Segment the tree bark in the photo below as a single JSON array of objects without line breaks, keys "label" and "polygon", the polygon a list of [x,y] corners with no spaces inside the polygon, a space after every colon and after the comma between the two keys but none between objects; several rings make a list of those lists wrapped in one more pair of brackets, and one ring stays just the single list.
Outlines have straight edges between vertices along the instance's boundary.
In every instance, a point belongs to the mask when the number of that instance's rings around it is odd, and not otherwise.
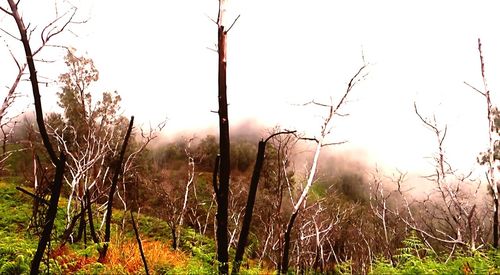
[{"label": "tree bark", "polygon": [[90,234],[94,243],[99,244],[100,242],[95,230],[95,226],[93,220],[91,204],[92,204],[90,197],[89,190],[87,189],[85,194],[86,204],[86,208],[88,216],[88,220],[90,232]]},{"label": "tree bark", "polygon": [[292,215],[287,226],[284,237],[284,246],[282,260],[280,269],[278,273],[279,274],[287,274],[288,270],[289,260],[289,253],[291,238],[291,234],[293,227],[294,223],[299,212],[295,211]]},{"label": "tree bark", "polygon": [[80,210],[79,219],[80,219],[79,224],[77,235],[75,239],[74,240],[75,243],[80,241],[83,235],[86,228],[85,209],[85,205],[83,199],[80,202],[81,212]]},{"label": "tree bark", "polygon": [[74,228],[76,224],[80,218],[80,216],[84,214],[84,213],[82,210],[81,212],[74,216],[71,220],[68,226],[65,230],[62,236],[61,241],[60,247],[63,247],[70,238],[71,233],[72,233]]},{"label": "tree bark", "polygon": [[484,92],[482,92],[475,88],[473,88],[486,98],[488,126],[489,137],[488,160],[487,164],[488,168],[487,179],[492,192],[493,200],[493,247],[498,249],[499,243],[499,234],[498,207],[499,193],[497,181],[494,173],[498,171],[498,167],[495,166],[495,153],[496,145],[495,147],[497,141],[494,137],[496,129],[495,118],[493,112],[494,109],[492,103],[490,95],[490,91],[487,84],[486,77],[485,65],[482,50],[482,45],[480,39],[478,39],[478,48],[480,60],[481,68],[481,76],[482,76]]},{"label": "tree bark", "polygon": [[229,270],[228,265],[228,212],[230,168],[230,147],[229,126],[227,102],[226,69],[226,37],[227,33],[222,22],[224,14],[224,6],[225,0],[219,0],[219,11],[217,23],[218,27],[218,79],[219,129],[220,163],[217,208],[216,218],[217,222],[216,236],[217,242],[217,258],[219,266],[219,273],[224,274],[228,274]]},{"label": "tree bark", "polygon": [[132,210],[131,212],[130,210],[131,219],[133,227],[133,228],[138,245],[140,254],[144,265],[146,275],[149,275],[149,272],[146,259],[145,257],[143,248],[141,240],[139,234],[137,226],[135,222],[135,221]]},{"label": "tree bark", "polygon": [[253,212],[254,205],[256,197],[259,180],[263,165],[265,153],[266,143],[265,141],[260,141],[258,145],[258,150],[255,165],[253,170],[247,202],[245,209],[245,213],[239,238],[236,252],[235,257],[233,264],[232,274],[238,274],[243,257],[248,238]]},{"label": "tree bark", "polygon": [[127,132],[122,145],[119,157],[115,165],[115,169],[111,184],[107,205],[107,208],[105,220],[105,229],[104,244],[101,250],[99,251],[100,253],[98,261],[102,263],[105,259],[109,245],[110,237],[110,231],[112,212],[113,199],[116,189],[118,179],[122,171],[122,165],[126,149],[132,130],[134,120],[134,116],[132,116],[129,125]]},{"label": "tree bark", "polygon": [[499,200],[495,196],[494,201],[493,228],[493,246],[496,250],[498,248],[499,244],[499,219],[498,214]]},{"label": "tree bark", "polygon": [[274,137],[278,135],[285,134],[292,134],[296,131],[283,131],[274,133],[264,140],[261,140],[258,145],[258,149],[250,185],[247,201],[245,208],[245,213],[239,238],[232,271],[233,274],[238,274],[243,259],[245,248],[247,244],[251,223],[256,196],[261,173],[265,157],[265,153],[267,142]]},{"label": "tree bark", "polygon": [[172,227],[171,226],[172,242],[172,248],[173,250],[177,250],[178,246],[177,241],[178,240],[176,227],[175,222],[174,220]]},{"label": "tree bark", "polygon": [[56,171],[52,188],[51,196],[50,201],[50,205],[47,213],[45,225],[35,254],[33,259],[31,263],[31,269],[30,274],[38,274],[41,260],[45,251],[46,246],[50,239],[54,221],[56,217],[58,204],[63,180],[66,158],[62,152],[56,167]]}]

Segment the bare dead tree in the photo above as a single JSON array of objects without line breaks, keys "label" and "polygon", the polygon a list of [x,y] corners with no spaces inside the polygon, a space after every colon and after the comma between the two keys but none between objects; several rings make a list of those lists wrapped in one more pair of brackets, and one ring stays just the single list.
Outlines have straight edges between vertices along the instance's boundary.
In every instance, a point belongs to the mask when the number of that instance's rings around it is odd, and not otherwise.
[{"label": "bare dead tree", "polygon": [[292,134],[296,131],[281,131],[283,132],[278,132],[271,135],[264,140],[261,140],[258,145],[258,149],[255,164],[253,171],[249,189],[247,202],[245,208],[245,213],[239,238],[235,256],[233,264],[232,274],[238,274],[239,270],[243,257],[246,245],[251,223],[256,196],[261,173],[264,162],[265,152],[267,142],[276,136],[283,134]]},{"label": "bare dead tree", "polygon": [[[12,134],[17,122],[17,118],[22,114],[10,114],[9,110],[21,95],[17,90],[18,86],[26,73],[26,67],[28,67],[35,102],[39,100],[40,94],[38,85],[39,83],[35,68],[35,62],[41,60],[36,58],[46,46],[52,46],[49,42],[61,34],[72,24],[85,22],[77,22],[73,20],[78,9],[72,5],[67,12],[60,14],[56,13],[55,18],[41,29],[40,36],[41,39],[40,44],[33,49],[31,44],[31,38],[38,26],[26,25],[24,20],[21,16],[18,9],[21,1],[7,1],[9,8],[5,8],[0,5],[0,10],[13,18],[21,37],[18,37],[1,26],[0,30],[7,35],[7,38],[11,38],[22,43],[24,50],[24,55],[27,61],[21,63],[20,58],[16,57],[5,39],[5,44],[7,49],[17,67],[17,72],[13,82],[10,86],[0,108],[0,130],[2,134],[2,152],[0,155],[0,165],[17,150],[7,149],[6,143]],[[41,110],[40,104],[35,104],[38,127],[44,122],[39,120],[39,116],[43,118]],[[56,155],[51,153],[52,151],[48,149],[49,154],[52,161],[58,160]],[[43,140],[45,145],[47,140]],[[45,136],[45,134],[40,135]]]},{"label": "bare dead tree", "polygon": [[[109,130],[104,135],[100,135],[93,131],[88,131],[80,142],[69,144],[65,134],[69,131],[76,140],[79,133],[72,127],[66,126],[62,129],[54,129],[49,125],[52,135],[55,139],[60,150],[66,153],[68,157],[67,166],[67,170],[70,175],[64,178],[71,190],[69,194],[66,210],[66,216],[67,220],[66,229],[72,231],[71,225],[76,213],[83,211],[79,206],[83,204],[85,209],[87,203],[84,196],[88,196],[89,200],[94,200],[99,198],[91,198],[93,191],[99,188],[108,177],[110,167],[106,167],[105,163],[108,156],[114,152],[112,142],[116,137],[116,133],[114,128]],[[80,219],[84,219],[85,215],[80,215]],[[76,148],[71,147],[76,144]]]},{"label": "bare dead tree", "polygon": [[[239,188],[230,188],[230,193],[228,205],[229,205],[228,212],[228,224],[229,248],[237,248],[237,239],[240,232],[240,225],[242,222],[244,216],[245,208],[244,203],[243,205],[245,191],[249,191],[244,188]],[[235,185],[240,186],[240,179],[234,179],[233,177],[232,181]]]},{"label": "bare dead tree", "polygon": [[[316,208],[314,213],[311,218],[314,226],[314,242],[315,252],[314,261],[311,263],[314,268],[320,272],[324,272],[326,264],[325,257],[324,245],[324,241],[330,231],[332,230],[335,223],[335,219],[323,219],[319,217],[322,212],[330,209],[322,206],[321,201],[319,201]],[[306,238],[307,235],[303,237]]]},{"label": "bare dead tree", "polygon": [[122,176],[123,168],[122,166],[128,142],[131,135],[132,130],[134,121],[134,116],[131,116],[130,123],[122,144],[122,146],[118,157],[115,161],[114,173],[112,178],[111,185],[108,198],[105,219],[105,227],[104,244],[102,248],[99,252],[99,257],[98,261],[103,262],[106,256],[110,240],[110,232],[113,200],[115,193],[119,177]]},{"label": "bare dead tree", "polygon": [[446,158],[444,147],[444,142],[447,135],[447,127],[442,128],[438,126],[434,115],[432,119],[423,117],[419,112],[415,103],[415,112],[421,121],[435,136],[437,148],[437,153],[432,157],[434,168],[434,172],[424,177],[424,179],[434,183],[435,187],[422,202],[414,201],[410,203],[402,187],[405,175],[401,174],[392,181],[397,185],[397,190],[404,202],[404,209],[401,213],[398,209],[389,211],[397,216],[410,228],[418,233],[429,247],[434,251],[431,242],[437,242],[440,246],[450,248],[450,258],[456,248],[461,247],[473,251],[477,249],[480,241],[480,233],[483,231],[478,214],[478,208],[476,199],[480,185],[475,183],[469,179],[470,173],[466,175],[458,175]]},{"label": "bare dead tree", "polygon": [[[58,162],[58,158],[51,144],[43,119],[43,113],[40,98],[39,82],[35,65],[35,56],[48,44],[51,39],[60,34],[71,24],[76,23],[73,19],[76,14],[77,9],[74,7],[69,11],[57,17],[51,22],[44,27],[41,33],[41,45],[33,51],[30,45],[30,36],[33,31],[29,24],[26,26],[24,21],[20,14],[18,9],[19,1],[7,0],[10,10],[0,7],[3,12],[12,17],[15,21],[21,38],[17,38],[23,45],[30,77],[30,81],[32,88],[35,104],[35,110],[37,122],[42,140],[45,147],[51,160],[55,166]],[[12,38],[17,36],[11,34]]]},{"label": "bare dead tree", "polygon": [[[138,184],[137,180],[132,179],[137,175],[140,168],[138,165],[138,159],[150,143],[158,137],[160,132],[162,131],[166,124],[166,120],[163,120],[155,126],[150,125],[147,130],[141,127],[140,130],[141,134],[139,144],[134,148],[133,148],[131,153],[129,153],[123,165],[123,175],[120,180],[120,184],[117,191],[117,195],[123,206],[124,211],[128,211],[128,200],[127,195],[129,190],[128,185],[130,185],[133,180],[136,186]],[[124,215],[122,222],[122,231],[125,227],[125,222],[126,220]]]},{"label": "bare dead tree", "polygon": [[[292,189],[294,188],[291,176],[295,173],[294,169],[293,160],[294,149],[300,137],[293,135],[279,135],[272,138],[271,143],[276,152],[274,159],[266,158],[268,162],[264,179],[270,182],[264,184],[268,184],[276,185],[276,190],[271,189],[272,195],[270,199],[274,209],[269,213],[267,218],[270,226],[268,230],[274,233],[270,241],[272,245],[268,259],[273,262],[276,268],[279,269],[281,262],[283,247],[283,238],[286,225],[284,219],[285,213],[284,206],[288,205],[286,199],[287,195],[287,191],[290,198],[290,203],[293,205]],[[281,131],[278,127],[273,131],[277,132]]]},{"label": "bare dead tree", "polygon": [[[188,139],[186,147],[184,150],[187,160],[187,178],[182,201],[182,205],[178,215],[174,215],[171,222],[173,243],[173,250],[177,249],[180,241],[180,236],[182,227],[184,223],[184,219],[188,206],[189,193],[191,186],[194,182],[195,176],[195,163],[194,158],[190,150],[191,144],[194,138],[190,138],[192,139]],[[173,210],[176,212],[178,210]],[[175,207],[175,205],[172,206]]]},{"label": "bare dead tree", "polygon": [[[384,188],[382,180],[378,176],[378,167],[376,170],[377,174],[373,175],[373,179],[370,183],[370,206],[375,215],[381,220],[384,235],[384,239],[387,247],[389,244],[389,238],[387,222],[388,210],[388,201],[392,194],[392,192],[387,192]],[[392,256],[391,259],[392,262]]]},{"label": "bare dead tree", "polygon": [[229,259],[228,250],[229,246],[228,231],[228,209],[229,195],[230,173],[231,169],[230,164],[230,148],[229,125],[226,76],[227,60],[227,50],[226,39],[228,32],[232,26],[226,29],[225,22],[225,18],[226,0],[219,0],[219,5],[217,21],[218,35],[218,42],[217,46],[218,58],[218,99],[219,131],[220,165],[218,173],[219,174],[218,181],[214,190],[216,192],[217,210],[216,218],[217,224],[216,234],[217,246],[217,258],[219,266],[219,273],[224,274],[229,274]]},{"label": "bare dead tree", "polygon": [[[73,17],[76,13],[76,8],[73,9],[71,15],[67,18],[63,16],[57,18],[44,27],[41,33],[42,45],[33,52],[30,43],[30,35],[33,30],[26,26],[24,21],[20,14],[18,9],[19,1],[7,0],[10,10],[0,7],[2,11],[13,18],[16,23],[20,36],[18,39],[23,45],[27,66],[29,70],[31,86],[35,103],[35,111],[37,123],[44,146],[52,162],[56,167],[56,174],[52,186],[52,190],[49,207],[43,232],[39,242],[37,250],[31,264],[31,274],[38,274],[40,262],[45,251],[46,246],[50,238],[51,233],[56,215],[60,192],[63,178],[66,159],[64,153],[58,158],[50,142],[49,137],[45,125],[40,97],[39,82],[37,77],[37,73],[34,56],[45,46],[50,39],[59,34],[72,22]],[[67,20],[59,25],[60,20]]]},{"label": "bare dead tree", "polygon": [[299,211],[305,200],[314,181],[317,169],[318,162],[321,150],[324,146],[332,144],[326,140],[332,130],[334,118],[337,116],[340,109],[344,104],[348,96],[356,84],[365,77],[364,69],[367,67],[363,64],[350,80],[344,93],[336,105],[332,102],[328,104],[319,103],[314,101],[307,104],[311,104],[328,109],[327,110],[327,115],[324,119],[323,124],[321,127],[320,136],[317,138],[312,138],[312,140],[316,141],[316,147],[307,179],[307,181],[298,200],[294,203],[292,212],[286,228],[284,239],[284,246],[281,267],[278,271],[280,273],[288,273],[289,255],[291,232]]},{"label": "bare dead tree", "polygon": [[[381,175],[381,171],[377,167],[372,175],[372,178],[369,182],[369,200],[370,206],[376,218],[379,219],[382,224],[384,248],[392,265],[393,261],[393,256],[391,244],[393,240],[397,235],[398,229],[398,225],[391,225],[391,220],[395,220],[391,215],[391,199],[395,198],[398,194],[398,190],[394,188],[391,189],[386,187],[386,185],[394,182],[386,183],[384,179]],[[407,173],[398,172],[401,177],[405,177]]]},{"label": "bare dead tree", "polygon": [[[158,205],[154,210],[157,214],[165,219],[172,234],[172,248],[175,250],[179,248],[182,229],[186,221],[191,221],[193,225],[198,225],[198,229],[203,235],[209,223],[210,209],[207,212],[206,216],[197,213],[200,202],[196,199],[197,162],[200,158],[200,154],[196,152],[196,148],[192,148],[195,138],[193,137],[184,139],[179,143],[175,145],[179,151],[184,151],[184,156],[182,168],[178,173],[173,173],[164,167],[157,167],[157,178],[152,187],[154,192],[159,195]],[[210,208],[216,203],[212,200]],[[201,219],[206,219],[203,225]],[[207,203],[204,200],[201,204]]]},{"label": "bare dead tree", "polygon": [[486,105],[486,117],[488,121],[488,137],[489,145],[485,154],[480,161],[484,163],[487,167],[486,177],[492,194],[493,202],[492,208],[493,216],[493,247],[498,249],[499,243],[499,197],[498,180],[495,175],[499,173],[499,166],[497,162],[498,160],[495,155],[497,148],[498,141],[500,140],[498,133],[498,128],[495,122],[495,109],[492,103],[490,91],[487,82],[484,59],[482,49],[482,45],[480,39],[478,39],[478,48],[483,88],[479,89],[465,82],[465,84],[469,86],[484,97]]}]

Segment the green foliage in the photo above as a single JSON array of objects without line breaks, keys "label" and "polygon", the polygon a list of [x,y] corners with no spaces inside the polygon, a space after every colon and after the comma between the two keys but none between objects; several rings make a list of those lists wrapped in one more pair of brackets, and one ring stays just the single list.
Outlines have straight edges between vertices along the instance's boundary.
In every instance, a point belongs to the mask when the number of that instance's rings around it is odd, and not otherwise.
[{"label": "green foliage", "polygon": [[438,257],[431,253],[413,232],[404,242],[404,247],[399,249],[399,253],[395,256],[396,262],[394,266],[387,260],[383,258],[375,260],[371,274],[500,274],[500,251],[491,250],[486,252],[477,251],[466,253],[458,252],[447,260],[448,255],[443,255]]},{"label": "green foliage", "polygon": [[[186,162],[187,157],[185,150],[188,145],[187,140],[181,138],[163,145],[156,149],[153,155],[155,162],[161,167],[171,170],[179,170]],[[219,146],[217,138],[212,135],[208,135],[196,143],[190,145],[189,151],[193,154],[195,161],[197,171],[212,172],[215,163],[215,159],[219,151]],[[231,168],[241,172],[245,172],[252,168],[254,163],[257,150],[257,143],[241,138],[237,139],[233,139],[231,143]]]},{"label": "green foliage", "polygon": [[31,209],[28,203],[32,201],[25,195],[16,190],[14,185],[0,182],[0,213],[3,213],[0,216],[0,226],[8,235],[13,236],[15,235],[15,232],[23,232],[26,228],[28,224],[31,213]]},{"label": "green foliage", "polygon": [[30,209],[27,205],[19,202],[21,198],[18,193],[13,184],[8,184],[4,182],[0,182],[0,210],[2,214],[0,218],[0,274],[21,274],[29,271],[31,259],[36,251],[36,243],[29,242],[17,236],[16,232],[20,232],[24,231],[29,220]]},{"label": "green foliage", "polygon": [[[495,133],[500,133],[500,110],[496,107],[495,106],[492,110],[493,123],[491,131]],[[478,157],[477,160],[481,165],[486,165],[489,161],[489,153],[487,152],[481,152]],[[500,159],[500,144],[496,143],[494,147],[493,157],[495,161]]]},{"label": "green foliage", "polygon": [[[167,230],[168,226],[167,222],[145,215],[141,215],[139,219],[137,219],[138,226],[140,227],[140,231],[142,236],[149,239],[166,241],[172,238],[170,230]],[[129,228],[126,230],[132,234],[133,234],[132,226],[131,223],[128,223]]]},{"label": "green foliage", "polygon": [[243,140],[233,139],[231,146],[231,165],[232,169],[236,169],[241,172],[245,172],[254,165],[255,159],[257,151],[256,144],[252,143],[247,140]]},{"label": "green foliage", "polygon": [[120,264],[114,265],[106,265],[96,262],[85,265],[82,269],[81,269],[74,273],[77,274],[82,274],[80,275],[89,274],[96,274],[94,275],[103,274],[111,274],[122,275],[129,274],[125,268],[121,265]]},{"label": "green foliage", "polygon": [[100,274],[105,274],[104,272],[106,271],[106,267],[105,265],[98,262],[95,262],[84,266],[81,270],[78,271],[74,274],[82,275],[87,274],[91,274],[95,275]]},{"label": "green foliage", "polygon": [[173,275],[178,274],[194,274],[192,275],[201,274],[218,274],[216,269],[214,267],[203,264],[203,262],[198,259],[194,258],[191,259],[186,267],[179,267],[169,266],[171,265],[161,267],[154,271],[157,274]]},{"label": "green foliage", "polygon": [[194,256],[198,258],[206,264],[211,266],[214,262],[216,258],[216,248],[214,240],[209,239],[196,233],[194,230],[189,228],[189,229],[184,230],[181,240],[181,247],[182,247],[190,251]]},{"label": "green foliage", "polygon": [[347,199],[354,202],[363,203],[368,201],[368,197],[366,193],[366,188],[365,190],[366,185],[362,176],[359,174],[348,172],[346,172],[338,176],[333,179],[335,188]]},{"label": "green foliage", "polygon": [[25,168],[23,164],[23,156],[24,152],[23,151],[24,145],[20,144],[15,144],[9,143],[7,144],[6,145],[6,151],[11,151],[14,153],[9,157],[8,157],[2,165],[4,165],[3,169],[5,169],[5,170],[1,172],[7,172],[6,174],[10,175],[11,176],[22,175],[23,169],[24,168]]},{"label": "green foliage", "polygon": [[74,50],[70,49],[65,57],[65,61],[68,71],[60,75],[59,79],[64,85],[62,89],[58,94],[59,99],[58,104],[63,110],[63,115],[55,113],[47,115],[47,124],[59,134],[63,134],[70,150],[79,150],[81,145],[85,143],[89,136],[96,140],[93,142],[101,142],[108,141],[109,137],[109,130],[113,129],[119,131],[112,142],[116,144],[118,142],[126,128],[127,120],[117,114],[120,108],[121,97],[116,93],[104,92],[100,94],[100,98],[91,93],[89,87],[91,84],[99,79],[99,72],[95,67],[92,59],[84,57],[79,57],[75,55]]},{"label": "green foliage", "polygon": [[[37,237],[25,233],[31,213],[31,198],[17,191],[13,183],[0,182],[0,211],[5,214],[0,215],[0,274],[25,274],[29,272],[31,260],[36,250],[37,242]],[[67,250],[58,250],[57,256],[50,260],[49,274],[130,274],[122,264],[103,264],[95,262],[99,245],[90,243],[85,248],[81,242],[74,244],[67,244]],[[169,265],[161,266],[151,272],[155,274],[216,274],[215,266],[216,250],[214,241],[198,234],[193,229],[188,229],[182,234],[181,245],[184,250],[191,254],[186,263],[177,266]],[[142,214],[138,222],[142,238],[159,240],[166,242],[171,238],[166,222]],[[114,225],[111,230],[117,239],[119,234],[124,240],[135,240],[131,228],[127,222],[125,235],[118,233],[123,215],[123,211],[116,210],[113,219]],[[60,208],[55,223],[61,235],[65,220],[64,210]],[[40,269],[42,273],[47,272],[46,267],[43,263]],[[64,207],[66,200],[62,198],[59,207]],[[57,242],[53,241],[53,248],[57,247]]]},{"label": "green foliage", "polygon": [[317,200],[323,198],[327,195],[328,187],[328,186],[319,182],[317,183],[312,185],[310,191],[310,196],[311,196],[313,200]]},{"label": "green foliage", "polygon": [[190,251],[193,256],[189,260],[186,266],[176,266],[168,265],[159,267],[155,272],[158,274],[217,274],[216,261],[215,245],[214,241],[207,238],[196,233],[191,229],[186,229],[182,235],[181,243],[184,250]]},{"label": "green foliage", "polygon": [[420,261],[429,251],[429,250],[416,235],[415,232],[412,231],[410,235],[403,241],[403,247],[397,250],[400,252],[394,257],[398,260],[399,264],[405,264],[414,260]]},{"label": "green foliage", "polygon": [[30,268],[30,263],[33,256],[36,250],[36,246],[32,243],[29,243],[22,239],[16,237],[8,236],[2,231],[0,231],[0,274],[23,274],[29,272]]},{"label": "green foliage", "polygon": [[198,150],[199,150],[202,157],[200,165],[202,170],[205,171],[212,171],[215,163],[215,159],[219,151],[219,145],[218,141],[216,137],[212,135],[208,135],[203,139],[201,140],[198,146]]},{"label": "green foliage", "polygon": [[345,261],[336,265],[334,270],[334,274],[342,275],[353,274],[352,262],[350,261]]},{"label": "green foliage", "polygon": [[254,267],[253,267],[246,269],[241,267],[240,274],[245,275],[256,275],[263,274],[263,270],[258,266]]}]

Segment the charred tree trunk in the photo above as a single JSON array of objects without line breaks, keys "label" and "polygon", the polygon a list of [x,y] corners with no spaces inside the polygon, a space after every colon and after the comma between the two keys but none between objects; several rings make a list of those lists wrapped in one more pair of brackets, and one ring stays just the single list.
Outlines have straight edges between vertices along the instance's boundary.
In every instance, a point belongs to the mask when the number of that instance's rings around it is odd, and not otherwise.
[{"label": "charred tree trunk", "polygon": [[176,227],[174,224],[171,228],[172,240],[172,248],[173,250],[177,250],[178,246],[177,241],[178,240]]},{"label": "charred tree trunk", "polygon": [[70,236],[76,224],[80,218],[81,215],[83,215],[83,212],[80,212],[80,213],[73,217],[70,222],[68,227],[65,230],[62,236],[61,241],[60,247],[63,247],[66,243],[66,242],[70,240]]},{"label": "charred tree trunk", "polygon": [[86,206],[87,213],[90,232],[91,237],[94,243],[98,244],[101,242],[100,241],[96,233],[94,224],[93,220],[91,204],[92,204],[90,197],[89,190],[87,189],[85,194]]},{"label": "charred tree trunk", "polygon": [[496,249],[498,249],[499,243],[499,220],[498,213],[499,201],[497,197],[495,197],[494,200],[493,228],[493,247]]},{"label": "charred tree trunk", "polygon": [[219,0],[219,11],[217,23],[218,27],[218,80],[219,130],[220,134],[219,138],[220,154],[219,180],[217,196],[217,210],[216,219],[217,227],[216,231],[217,247],[217,258],[219,266],[219,273],[224,274],[228,274],[229,270],[228,265],[228,248],[229,244],[228,239],[228,205],[229,197],[230,163],[230,147],[229,126],[227,102],[226,69],[226,38],[227,32],[222,22],[224,13],[224,4],[225,0]]},{"label": "charred tree trunk", "polygon": [[245,209],[245,213],[243,222],[242,227],[239,238],[232,271],[233,274],[238,274],[239,272],[240,266],[243,259],[245,248],[246,246],[251,223],[258,185],[263,165],[265,153],[266,141],[260,141],[258,145],[258,149],[257,156],[251,180],[249,192],[247,202]]},{"label": "charred tree trunk", "polygon": [[99,257],[98,261],[102,263],[105,259],[109,245],[110,237],[110,232],[112,212],[113,199],[116,189],[118,179],[122,171],[122,165],[126,149],[131,133],[133,125],[134,120],[134,116],[132,116],[129,125],[126,135],[123,142],[118,160],[116,161],[114,174],[112,180],[108,200],[107,205],[107,209],[105,219],[105,229],[104,244],[102,248],[99,252]]},{"label": "charred tree trunk", "polygon": [[238,274],[243,259],[245,248],[247,244],[248,236],[250,229],[253,212],[258,186],[263,165],[265,157],[265,151],[267,142],[272,138],[278,135],[283,134],[290,134],[296,131],[285,131],[283,132],[278,132],[271,135],[265,140],[261,140],[258,145],[258,149],[257,154],[250,185],[247,202],[245,209],[245,213],[239,238],[232,271],[233,274]]},{"label": "charred tree trunk", "polygon": [[51,234],[55,218],[56,218],[58,203],[63,180],[64,172],[66,161],[65,155],[62,152],[59,161],[56,167],[56,171],[52,188],[51,192],[50,205],[47,213],[45,225],[35,254],[33,259],[31,263],[31,269],[30,274],[38,274],[41,261],[47,245],[51,237]]},{"label": "charred tree trunk", "polygon": [[146,275],[149,275],[149,272],[146,259],[144,253],[142,243],[139,234],[137,226],[135,222],[135,221],[132,210],[131,212],[130,210],[131,219],[137,243],[138,243],[139,250],[144,266]]},{"label": "charred tree trunk", "polygon": [[299,211],[297,211],[293,213],[287,226],[287,228],[284,235],[284,244],[283,255],[280,269],[278,273],[281,274],[287,274],[289,262],[289,252],[291,240],[291,234],[296,218],[298,215]]},{"label": "charred tree trunk", "polygon": [[79,220],[80,218],[79,225],[77,235],[75,239],[74,238],[74,242],[79,242],[84,234],[86,227],[85,222],[86,224],[85,213],[85,207],[83,199],[80,202],[81,212],[80,210]]},{"label": "charred tree trunk", "polygon": [[33,53],[30,45],[26,27],[20,14],[17,7],[19,0],[17,3],[13,0],[7,0],[8,3],[11,10],[10,14],[14,19],[18,28],[23,46],[27,62],[30,75],[30,81],[34,100],[36,119],[42,141],[51,161],[56,167],[56,172],[52,186],[50,204],[48,211],[44,228],[34,257],[31,263],[31,274],[38,274],[41,259],[42,259],[45,249],[50,237],[57,211],[57,207],[61,190],[66,160],[65,156],[63,153],[58,160],[56,153],[51,145],[44,121],[39,85],[37,77],[37,72],[34,61]]}]

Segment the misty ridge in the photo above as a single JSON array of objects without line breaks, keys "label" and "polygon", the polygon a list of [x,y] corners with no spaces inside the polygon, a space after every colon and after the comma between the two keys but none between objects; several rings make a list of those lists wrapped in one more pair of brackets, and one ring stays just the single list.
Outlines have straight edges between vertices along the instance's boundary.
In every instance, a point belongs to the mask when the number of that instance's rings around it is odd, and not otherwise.
[{"label": "misty ridge", "polygon": [[[368,162],[365,157],[365,153],[354,148],[344,148],[344,144],[330,146],[325,149],[319,160],[318,172],[316,185],[318,189],[332,189],[353,201],[366,203],[371,199],[376,188],[383,188],[390,193],[396,193],[403,190],[408,198],[439,203],[439,198],[435,196],[436,183],[430,176],[435,168],[419,171],[403,171],[393,167],[384,167],[374,162]],[[253,120],[247,120],[231,126],[231,132],[232,147],[237,147],[242,143],[249,147],[243,172],[248,172],[254,164],[258,141],[265,138],[273,132],[273,128],[266,127]],[[217,129],[206,129],[208,130],[185,131],[157,139],[152,145],[152,148],[175,146],[186,146],[186,141],[190,140],[191,150],[197,151],[200,141],[209,137],[218,138]],[[288,158],[295,176],[304,180],[308,173],[311,165],[310,160],[314,152],[314,142],[307,140],[299,140],[294,146],[293,151]],[[457,178],[451,180],[453,185],[462,183],[459,188],[467,192],[477,195],[476,201],[483,211],[489,207],[484,201],[488,195],[488,188],[477,175],[478,173],[466,180],[467,174],[472,173],[472,169],[465,174],[461,171],[455,171]],[[395,205],[404,203],[397,193],[390,202]],[[238,170],[238,160],[236,160],[232,169]],[[307,138],[303,132],[300,136]],[[404,179],[399,177],[404,175]]]}]

